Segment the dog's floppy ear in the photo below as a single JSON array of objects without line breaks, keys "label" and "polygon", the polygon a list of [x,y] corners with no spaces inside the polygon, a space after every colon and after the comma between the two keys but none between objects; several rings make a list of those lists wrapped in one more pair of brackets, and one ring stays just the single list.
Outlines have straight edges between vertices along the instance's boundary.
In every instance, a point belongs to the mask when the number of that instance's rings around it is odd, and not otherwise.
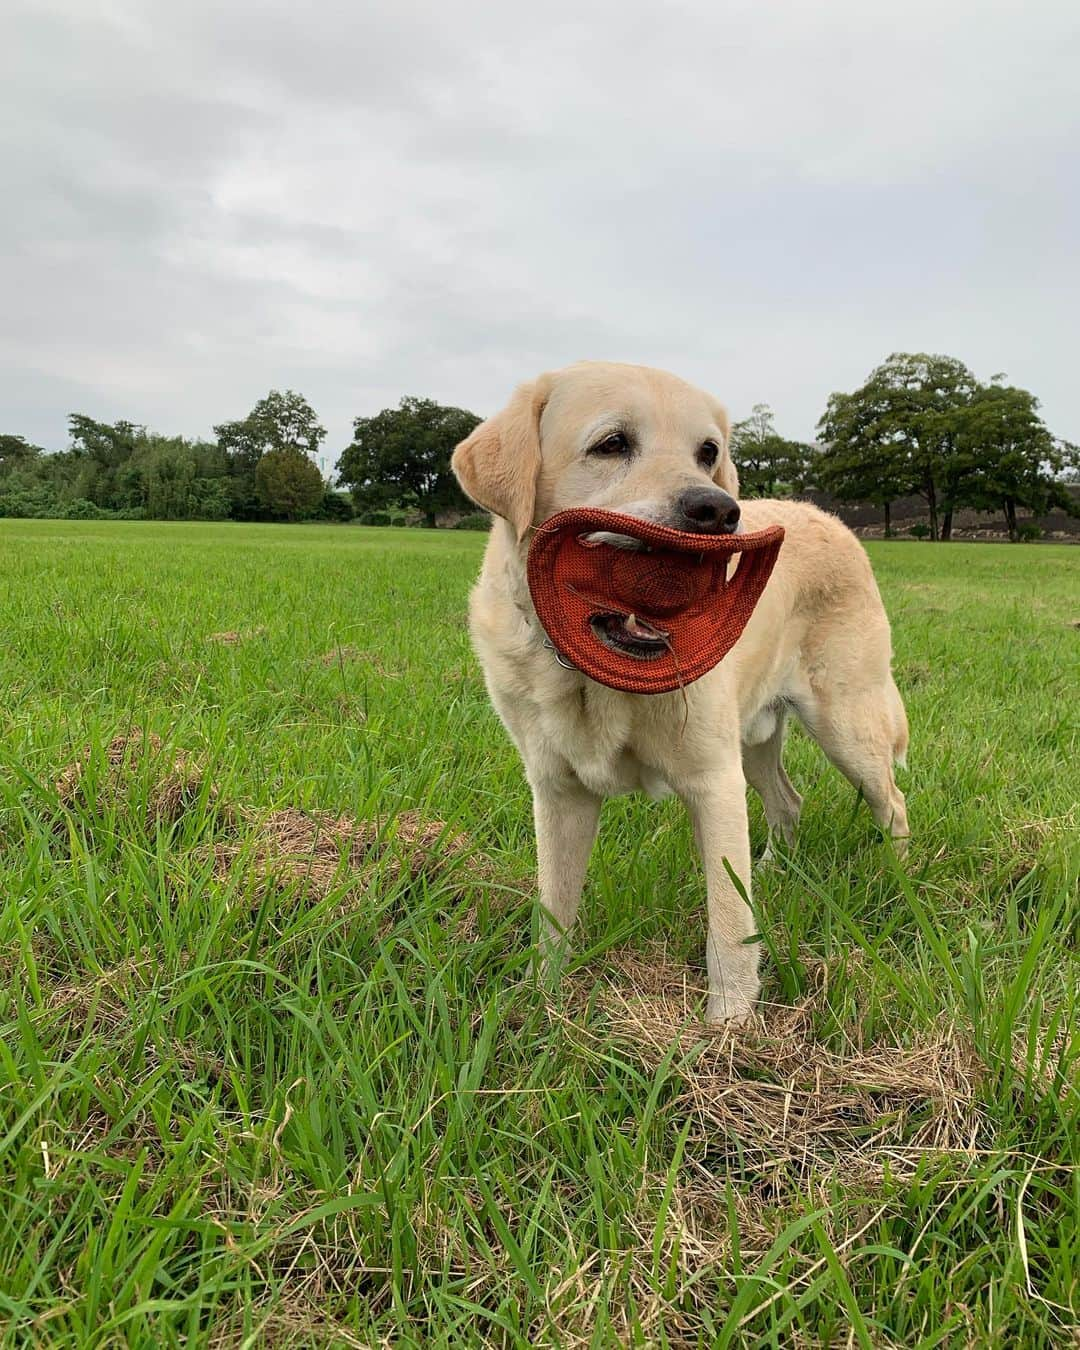
[{"label": "dog's floppy ear", "polygon": [[534,512],[536,485],[541,460],[539,425],[544,406],[550,393],[551,380],[544,375],[537,380],[519,387],[504,410],[485,421],[457,446],[452,457],[452,468],[464,492],[479,505],[506,519],[513,526],[519,542],[531,524]]},{"label": "dog's floppy ear", "polygon": [[735,498],[739,496],[739,478],[730,453],[731,435],[730,421],[726,410],[718,404],[715,409],[716,418],[722,432],[722,442],[721,453],[713,472],[713,481],[721,488]]}]

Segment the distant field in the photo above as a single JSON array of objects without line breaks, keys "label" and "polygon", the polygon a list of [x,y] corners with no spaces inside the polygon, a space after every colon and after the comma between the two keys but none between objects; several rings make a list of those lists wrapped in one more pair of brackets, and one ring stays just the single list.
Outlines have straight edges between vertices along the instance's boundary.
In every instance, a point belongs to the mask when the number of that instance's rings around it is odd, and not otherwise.
[{"label": "distant field", "polygon": [[[1080,554],[1065,546],[878,544],[869,549],[894,626],[897,677],[913,725],[907,791],[914,846],[901,870],[848,785],[801,734],[792,735],[788,770],[807,800],[795,859],[755,878],[767,953],[765,1032],[733,1038],[702,1037],[695,1024],[704,977],[704,888],[677,803],[610,802],[591,872],[564,1006],[546,1012],[527,978],[532,856],[530,800],[519,764],[490,710],[467,640],[464,602],[485,541],[478,534],[348,528],[0,521],[0,1186],[0,1327],[7,1346],[695,1344],[795,1346],[1075,1345],[1080,1316],[1080,734]],[[765,835],[756,799],[751,814],[755,852]]]}]

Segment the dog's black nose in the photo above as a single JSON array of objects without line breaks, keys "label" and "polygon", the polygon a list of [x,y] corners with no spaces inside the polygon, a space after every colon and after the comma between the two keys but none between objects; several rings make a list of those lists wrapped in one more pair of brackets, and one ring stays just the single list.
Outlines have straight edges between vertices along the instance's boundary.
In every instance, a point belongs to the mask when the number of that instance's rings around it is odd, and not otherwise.
[{"label": "dog's black nose", "polygon": [[740,517],[740,507],[729,494],[717,488],[695,487],[683,492],[678,498],[676,504],[686,531],[692,532],[726,534],[736,532]]}]

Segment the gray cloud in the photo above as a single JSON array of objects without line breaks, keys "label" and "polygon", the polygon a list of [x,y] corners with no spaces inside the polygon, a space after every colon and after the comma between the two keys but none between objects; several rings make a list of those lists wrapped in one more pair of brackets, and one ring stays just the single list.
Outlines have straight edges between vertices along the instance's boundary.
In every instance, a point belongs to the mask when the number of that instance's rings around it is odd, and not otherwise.
[{"label": "gray cloud", "polygon": [[64,416],[73,409],[195,435],[247,410],[270,386],[302,389],[330,427],[329,453],[346,443],[350,419],[415,391],[487,412],[528,374],[586,356],[665,365],[719,393],[738,416],[765,399],[788,433],[808,437],[831,389],[850,387],[893,349],[936,349],[962,357],[984,377],[1001,369],[1039,394],[1052,429],[1080,440],[1080,398],[1073,370],[1079,273],[1076,245],[1080,22],[1073,4],[912,3],[893,14],[859,0],[726,4],[555,3],[527,12],[519,6],[313,3],[164,4],[163,0],[29,0],[7,7],[0,34],[0,155],[6,203],[0,214],[0,426],[54,447],[64,444]]}]

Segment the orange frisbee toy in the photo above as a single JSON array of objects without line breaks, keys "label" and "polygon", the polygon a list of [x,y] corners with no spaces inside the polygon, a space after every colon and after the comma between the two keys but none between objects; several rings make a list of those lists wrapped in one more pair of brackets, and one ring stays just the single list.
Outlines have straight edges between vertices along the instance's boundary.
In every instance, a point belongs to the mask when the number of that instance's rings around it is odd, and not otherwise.
[{"label": "orange frisbee toy", "polygon": [[[621,691],[647,694],[669,692],[699,679],[725,656],[741,635],[772,572],[785,533],[781,525],[743,534],[689,533],[604,509],[578,508],[556,514],[537,528],[527,558],[527,579],[536,613],[559,659],[601,684]],[[628,548],[589,538],[598,532],[630,537],[637,547]],[[729,562],[737,556],[740,563],[729,577]]]}]

